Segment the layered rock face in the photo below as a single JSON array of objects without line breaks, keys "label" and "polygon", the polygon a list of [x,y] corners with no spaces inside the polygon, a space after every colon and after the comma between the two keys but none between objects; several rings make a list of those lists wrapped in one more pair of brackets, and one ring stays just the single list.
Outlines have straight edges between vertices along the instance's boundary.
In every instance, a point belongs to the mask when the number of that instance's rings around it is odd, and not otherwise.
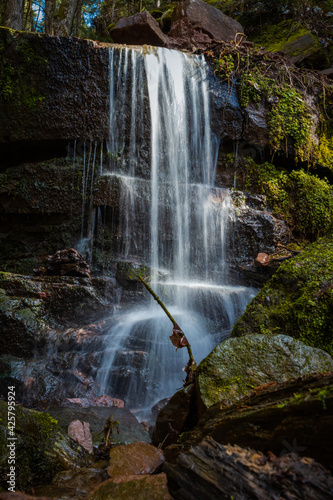
[{"label": "layered rock face", "polygon": [[1,98],[0,131],[0,140],[1,162],[10,162],[17,158],[26,160],[29,156],[38,157],[66,155],[68,140],[92,139],[102,141],[107,136],[108,114],[108,50],[96,42],[71,38],[62,38],[30,33],[17,33],[3,27],[0,31],[2,66],[0,72],[1,81],[5,82]]}]

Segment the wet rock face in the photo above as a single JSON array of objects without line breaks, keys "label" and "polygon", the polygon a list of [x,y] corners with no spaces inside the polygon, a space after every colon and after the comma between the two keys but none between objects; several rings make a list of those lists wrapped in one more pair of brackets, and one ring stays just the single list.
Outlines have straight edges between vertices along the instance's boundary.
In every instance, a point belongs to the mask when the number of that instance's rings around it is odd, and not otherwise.
[{"label": "wet rock face", "polygon": [[[31,33],[22,33],[18,35],[8,29],[0,28],[1,59],[14,67],[14,72],[8,76],[12,85],[12,95],[2,99],[0,121],[0,142],[35,141],[64,141],[64,154],[68,139],[102,139],[107,136],[108,112],[108,49],[95,42],[64,37],[41,36]],[[8,65],[4,64],[1,70],[5,72]]]},{"label": "wet rock face", "polygon": [[199,398],[203,408],[208,408],[218,402],[223,406],[228,406],[241,399],[252,391],[253,387],[274,382],[282,382],[315,372],[333,371],[333,359],[322,350],[310,347],[285,335],[270,336],[266,335],[252,335],[236,339],[228,339],[216,347],[198,366],[196,380]]},{"label": "wet rock face", "polygon": [[124,18],[119,20],[114,29],[110,33],[114,42],[123,44],[134,45],[142,45],[144,44],[161,47],[168,47],[168,38],[161,30],[157,22],[149,12],[145,11],[126,18]]}]

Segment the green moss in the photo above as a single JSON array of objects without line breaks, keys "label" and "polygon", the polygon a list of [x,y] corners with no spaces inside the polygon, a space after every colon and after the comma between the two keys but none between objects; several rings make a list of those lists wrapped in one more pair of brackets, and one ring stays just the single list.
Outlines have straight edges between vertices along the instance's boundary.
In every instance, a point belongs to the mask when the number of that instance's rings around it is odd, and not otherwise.
[{"label": "green moss", "polygon": [[277,272],[250,304],[243,315],[233,327],[232,337],[258,333],[283,333],[298,339],[311,346],[321,348],[333,356],[333,326],[332,322],[333,304],[333,240],[330,236],[321,239],[310,246],[302,253],[281,265]]},{"label": "green moss", "polygon": [[245,182],[244,187],[246,191],[266,195],[268,204],[272,209],[275,216],[283,218],[287,221],[296,237],[313,241],[320,236],[330,233],[333,227],[333,189],[326,179],[320,179],[316,176],[302,170],[294,170],[290,173],[284,170],[278,169],[270,163],[257,164],[251,159],[242,159],[239,164],[239,171],[242,178]]}]

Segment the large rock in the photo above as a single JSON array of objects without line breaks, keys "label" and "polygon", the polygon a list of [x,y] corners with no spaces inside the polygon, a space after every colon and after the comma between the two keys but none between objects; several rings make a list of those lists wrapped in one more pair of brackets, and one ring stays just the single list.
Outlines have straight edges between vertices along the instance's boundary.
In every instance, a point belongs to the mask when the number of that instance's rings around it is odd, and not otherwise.
[{"label": "large rock", "polygon": [[104,500],[106,497],[115,500],[121,500],[125,498],[129,500],[145,500],[149,499],[158,500],[171,500],[167,485],[167,476],[163,473],[155,475],[142,475],[120,476],[117,477],[104,482],[99,486],[89,495],[87,500]]},{"label": "large rock", "polygon": [[[0,29],[0,55],[3,62],[1,69],[1,81],[7,81],[7,90],[2,95],[0,121],[0,144],[6,142],[10,144],[1,148],[2,158],[4,152],[12,155],[11,159],[22,155],[22,151],[31,156],[38,150],[50,155],[61,148],[65,156],[69,139],[102,139],[108,136],[108,80],[105,76],[108,72],[109,60],[108,49],[97,42],[63,37],[54,37],[32,33],[15,32],[5,28]],[[11,142],[32,140],[28,148],[9,147]]]},{"label": "large rock", "polygon": [[235,39],[238,33],[243,33],[243,27],[236,21],[227,16],[211,5],[201,0],[184,0],[179,2],[172,15],[172,25],[168,36],[176,39],[176,44],[184,46],[184,44],[197,46],[203,46],[207,47],[212,40],[224,41],[229,42]]},{"label": "large rock", "polygon": [[149,45],[163,47],[168,47],[168,38],[161,30],[158,24],[151,14],[147,11],[144,12],[138,13],[132,16],[120,19],[113,30],[110,33],[114,42],[129,45]]},{"label": "large rock", "polygon": [[203,500],[216,499],[226,500],[232,498],[237,499],[247,499],[254,498],[258,500],[275,499],[316,500],[330,500],[333,486],[333,479],[330,473],[314,460],[306,458],[301,459],[296,455],[289,454],[279,459],[270,453],[266,456],[253,450],[248,450],[235,446],[218,444],[211,438],[206,438],[198,445],[185,454],[181,455],[175,465],[167,464],[163,467],[167,474],[170,491],[174,499],[181,499],[195,500],[199,498]]},{"label": "large rock", "polygon": [[297,23],[293,20],[287,20],[275,25],[269,25],[264,28],[257,40],[267,51],[276,52],[283,52],[293,64],[297,64],[308,67],[317,69],[321,68],[325,68],[326,60],[326,55],[317,37],[301,24]]},{"label": "large rock", "polygon": [[111,448],[110,453],[110,465],[108,469],[108,473],[111,478],[119,476],[145,474],[153,474],[159,470],[164,460],[163,452],[158,448],[143,442],[133,442],[135,443]]},{"label": "large rock", "polygon": [[[76,443],[61,429],[56,420],[48,415],[16,405],[15,410],[15,448],[14,454],[16,458],[16,485],[17,489],[27,490],[29,487],[41,484],[48,484],[56,473],[61,470],[74,468],[90,464],[91,459],[89,453]],[[0,450],[1,460],[0,471],[1,485],[7,488],[7,481],[8,464],[7,459],[11,451],[7,446],[9,439]],[[0,401],[0,416],[2,422],[8,422],[8,407],[6,402]],[[1,426],[0,433],[3,437],[11,438],[11,431]]]},{"label": "large rock", "polygon": [[304,345],[303,343],[285,335],[270,336],[266,335],[253,335],[237,339],[228,339],[216,347],[199,365],[196,374],[196,380],[199,398],[203,408],[208,408],[215,403],[219,403],[223,406],[228,406],[241,399],[252,391],[255,387],[274,382],[282,382],[316,372],[324,372],[333,369],[333,360],[328,354],[321,350]]},{"label": "large rock", "polygon": [[249,305],[244,313],[234,326],[232,336],[237,337],[249,334],[266,333],[276,334],[282,332],[300,340],[309,345],[323,349],[333,355],[333,325],[332,321],[333,297],[332,277],[333,269],[333,239],[328,237],[319,240],[291,259],[281,265],[276,273]]},{"label": "large rock", "polygon": [[194,386],[190,385],[182,389],[175,394],[160,411],[157,416],[152,438],[152,443],[156,446],[164,448],[177,441],[180,434],[185,431],[194,426],[196,422],[196,412],[194,400]]},{"label": "large rock", "polygon": [[230,407],[221,407],[220,403],[216,403],[205,412],[197,426],[189,432],[183,434],[176,444],[168,447],[165,451],[166,461],[174,461],[179,454],[200,443],[204,437],[209,436],[219,443],[224,444],[238,445],[244,448],[252,448],[265,453],[268,449],[278,456],[282,456],[289,452],[313,458],[329,469],[333,470],[333,459],[331,451],[333,444],[333,372],[329,372],[322,374],[315,374],[282,383],[274,383],[255,388],[250,394]]},{"label": "large rock", "polygon": [[59,250],[53,255],[46,257],[46,261],[45,274],[53,276],[75,276],[80,277],[91,278],[91,270],[87,262],[83,258],[82,256],[76,249],[70,248],[71,249]]}]

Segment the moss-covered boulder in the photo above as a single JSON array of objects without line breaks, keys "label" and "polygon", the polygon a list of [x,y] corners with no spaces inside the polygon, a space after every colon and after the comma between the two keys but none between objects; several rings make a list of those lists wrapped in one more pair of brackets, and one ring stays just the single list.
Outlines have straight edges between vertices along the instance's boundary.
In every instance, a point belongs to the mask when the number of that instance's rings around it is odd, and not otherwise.
[{"label": "moss-covered boulder", "polygon": [[319,240],[310,246],[303,252],[281,265],[277,272],[248,306],[245,312],[235,325],[232,332],[232,338],[250,334],[277,334],[284,333],[302,341],[307,345],[320,348],[333,355],[333,324],[332,320],[333,308],[333,239],[327,237]]},{"label": "moss-covered boulder", "polygon": [[223,406],[228,406],[241,399],[248,394],[256,387],[274,382],[283,382],[315,372],[322,372],[333,370],[333,361],[331,357],[321,350],[304,345],[303,343],[285,335],[272,336],[268,335],[254,335],[238,339],[229,339],[217,346],[198,366],[196,377],[199,401],[203,408],[208,408],[218,402]]},{"label": "moss-covered boulder", "polygon": [[2,436],[0,443],[4,442],[6,446],[1,446],[0,469],[1,486],[6,487],[6,475],[8,471],[8,455],[11,451],[6,445],[6,438],[15,437],[15,446],[12,452],[15,456],[16,474],[16,488],[24,491],[29,487],[49,483],[54,475],[61,470],[72,469],[90,464],[91,460],[89,453],[67,435],[53,418],[45,414],[16,405],[14,413],[15,419],[15,427],[14,432],[8,424],[8,407],[6,402],[0,400],[0,432]]},{"label": "moss-covered boulder", "polygon": [[298,64],[302,64],[308,67],[321,68],[325,67],[326,59],[326,55],[320,45],[318,38],[300,23],[293,20],[288,20],[276,25],[267,25],[255,41],[268,51],[275,52],[282,51],[289,57],[292,63]]}]

